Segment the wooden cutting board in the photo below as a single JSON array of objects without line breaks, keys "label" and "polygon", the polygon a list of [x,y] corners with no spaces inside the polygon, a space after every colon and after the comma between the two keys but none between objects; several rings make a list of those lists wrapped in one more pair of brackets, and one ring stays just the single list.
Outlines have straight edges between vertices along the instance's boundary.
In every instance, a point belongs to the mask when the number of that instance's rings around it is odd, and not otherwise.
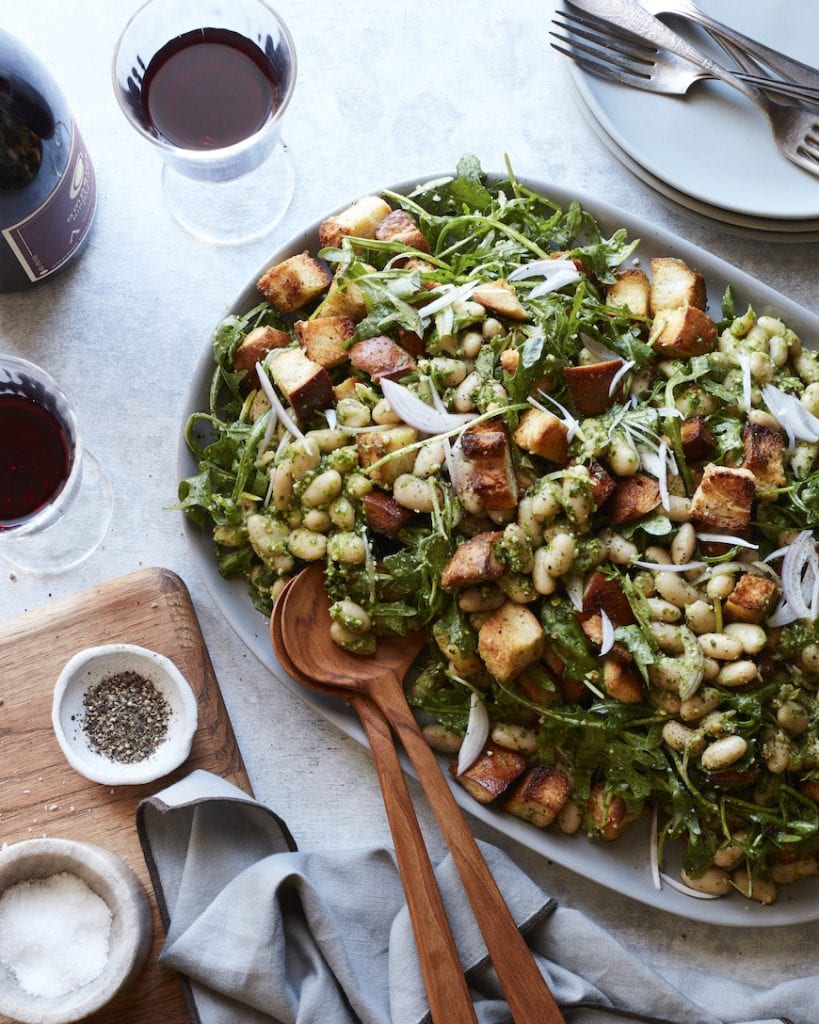
[{"label": "wooden cutting board", "polygon": [[[180,976],[156,963],[164,934],[135,827],[135,810],[139,801],[199,767],[220,775],[251,794],[251,789],[186,585],[174,572],[149,567],[0,624],[0,845],[43,836],[86,840],[100,845],[123,857],[141,879],[153,908],[155,939],[146,967],[132,987],[106,1008],[87,1019],[95,1024],[190,1024],[189,993]],[[174,774],[149,785],[111,788],[94,783],[75,772],[65,760],[51,729],[51,697],[58,674],[70,657],[85,647],[124,642],[150,648],[172,659],[198,695],[199,723],[190,757]]]}]

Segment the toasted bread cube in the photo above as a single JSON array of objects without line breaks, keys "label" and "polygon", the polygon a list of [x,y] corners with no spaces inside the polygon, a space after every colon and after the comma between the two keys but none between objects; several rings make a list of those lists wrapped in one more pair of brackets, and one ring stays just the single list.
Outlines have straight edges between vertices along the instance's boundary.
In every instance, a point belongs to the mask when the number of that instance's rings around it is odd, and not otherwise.
[{"label": "toasted bread cube", "polygon": [[489,741],[482,753],[471,766],[460,775],[457,774],[457,763],[450,764],[450,772],[479,803],[488,804],[506,791],[509,787],[526,769],[526,759],[518,752],[505,749]]},{"label": "toasted bread cube", "polygon": [[593,460],[589,467],[590,484],[595,505],[599,508],[610,498],[617,486],[616,481],[597,460]]},{"label": "toasted bread cube", "polygon": [[565,465],[568,459],[568,428],[558,417],[549,412],[532,407],[524,412],[513,435],[514,442],[523,450],[560,465]]},{"label": "toasted bread cube", "polygon": [[234,370],[238,372],[244,371],[246,375],[242,382],[255,388],[259,386],[258,376],[256,370],[256,363],[261,362],[270,351],[274,349],[288,347],[292,342],[290,335],[286,332],[270,326],[260,326],[252,330],[247,334],[234,351],[232,358]]},{"label": "toasted bread cube", "polygon": [[510,348],[502,351],[499,358],[501,366],[505,372],[513,376],[516,372],[520,362],[520,352],[516,349]]},{"label": "toasted bread cube", "polygon": [[489,616],[479,630],[478,651],[491,675],[502,682],[508,682],[530,665],[539,660],[545,650],[545,634],[537,618],[528,608],[510,601],[506,603]]},{"label": "toasted bread cube", "polygon": [[281,313],[289,313],[299,309],[323,293],[328,287],[332,279],[328,270],[306,251],[289,258],[267,270],[257,283],[257,287],[271,304]]},{"label": "toasted bread cube", "polygon": [[725,602],[724,609],[726,617],[734,621],[760,624],[767,617],[777,593],[777,585],[773,579],[747,573],[742,575]]},{"label": "toasted bread cube", "polygon": [[637,473],[629,477],[620,478],[613,493],[606,506],[609,522],[615,526],[635,520],[653,511],[660,503],[660,494],[658,481],[644,474]]},{"label": "toasted bread cube", "polygon": [[518,491],[509,442],[505,427],[500,420],[485,420],[477,426],[464,431],[461,438],[460,450],[466,461],[469,487],[487,511],[496,511],[513,508],[517,505]]},{"label": "toasted bread cube", "polygon": [[649,313],[650,282],[644,271],[636,268],[631,268],[619,272],[615,283],[607,289],[606,300],[607,304],[612,306],[625,307],[632,314],[637,317],[646,317]]},{"label": "toasted bread cube", "polygon": [[503,809],[543,830],[552,823],[567,801],[571,792],[571,784],[565,772],[558,768],[541,764],[533,767],[518,781],[502,801]]},{"label": "toasted bread cube", "polygon": [[319,227],[319,240],[322,248],[329,247],[336,248],[340,246],[345,235],[373,239],[377,225],[391,213],[391,207],[379,196],[366,196],[359,199],[339,214],[328,218]]},{"label": "toasted bread cube", "polygon": [[612,793],[607,793],[605,783],[598,783],[593,788],[588,799],[587,805],[594,827],[594,835],[606,841],[611,841],[619,837],[629,825],[638,819],[640,815],[628,812],[624,801],[620,796]]},{"label": "toasted bread cube", "polygon": [[390,487],[398,476],[412,471],[417,453],[413,450],[402,452],[401,450],[415,443],[418,439],[418,433],[414,428],[403,425],[380,431],[367,431],[358,434],[356,438],[359,464],[363,467],[370,467],[389,454],[399,453],[370,473],[370,479],[386,487]]},{"label": "toasted bread cube", "polygon": [[714,434],[703,416],[696,415],[685,419],[681,426],[681,443],[686,460],[690,462],[701,462],[710,456],[714,450],[716,444]]},{"label": "toasted bread cube", "polygon": [[416,369],[417,364],[411,355],[388,336],[382,335],[358,341],[349,349],[349,358],[355,368],[366,373],[376,382],[382,379],[397,380]]},{"label": "toasted bread cube", "polygon": [[753,473],[756,483],[757,492],[771,491],[786,484],[786,479],[783,466],[785,447],[785,440],[781,432],[770,426],[750,422],[746,422],[742,432],[742,437],[745,453],[741,468],[749,470]]},{"label": "toasted bread cube", "polygon": [[480,286],[473,292],[472,299],[492,313],[514,320],[528,320],[528,314],[520,302],[514,289],[505,279],[499,279],[492,283]]},{"label": "toasted bread cube", "polygon": [[336,402],[340,402],[343,398],[355,398],[357,394],[356,387],[359,382],[355,376],[347,377],[338,384],[334,386],[333,390]]},{"label": "toasted bread cube", "polygon": [[614,658],[605,658],[603,665],[603,686],[608,696],[625,704],[640,703],[645,696],[644,691],[643,681],[638,671],[631,665]]},{"label": "toasted bread cube", "polygon": [[499,531],[488,531],[476,535],[459,545],[444,568],[441,579],[441,585],[445,589],[483,584],[499,579],[505,571],[505,565],[494,556],[494,547],[504,534]]},{"label": "toasted bread cube", "polygon": [[581,415],[588,416],[600,415],[611,407],[618,398],[619,387],[610,395],[611,384],[623,365],[623,360],[617,359],[581,366],[568,366],[564,368],[564,377],[575,408]]},{"label": "toasted bread cube", "polygon": [[595,571],[590,577],[586,585],[583,597],[583,608],[581,618],[589,617],[604,610],[615,628],[636,622],[630,605],[625,593],[615,577],[607,577],[603,572]]},{"label": "toasted bread cube", "polygon": [[423,355],[425,351],[425,341],[424,337],[400,325],[396,325],[396,329],[399,345],[412,356],[417,358]]},{"label": "toasted bread cube", "polygon": [[349,357],[348,344],[355,331],[355,323],[347,316],[323,316],[308,320],[297,321],[294,326],[299,341],[309,358],[328,369],[336,367],[348,361]]},{"label": "toasted bread cube", "polygon": [[649,337],[649,343],[660,355],[672,358],[686,358],[711,352],[715,348],[717,336],[717,327],[713,320],[706,314],[693,305],[661,311],[655,315]]},{"label": "toasted bread cube", "polygon": [[430,252],[429,244],[414,219],[405,210],[397,209],[388,214],[378,225],[375,232],[375,237],[380,240],[388,240],[397,241],[409,247],[426,253]]},{"label": "toasted bread cube", "polygon": [[338,271],[333,278],[328,291],[320,307],[320,315],[325,316],[345,316],[357,322],[365,317],[367,313],[367,307],[363,289],[355,282],[347,279]]},{"label": "toasted bread cube", "polygon": [[819,779],[806,779],[800,783],[799,789],[807,798],[812,800],[819,805]]},{"label": "toasted bread cube", "polygon": [[295,348],[284,352],[274,359],[270,367],[270,372],[276,385],[286,397],[301,424],[307,422],[315,412],[335,406],[335,396],[330,378],[325,368],[307,357],[301,349]]},{"label": "toasted bread cube", "polygon": [[756,486],[754,475],[749,469],[737,469],[708,464],[692,498],[691,517],[699,527],[707,532],[735,535],[746,530],[749,526]]},{"label": "toasted bread cube", "polygon": [[414,512],[398,504],[391,495],[378,491],[373,491],[363,496],[362,500],[367,527],[380,534],[392,538],[397,537],[398,533],[414,519]]},{"label": "toasted bread cube", "polygon": [[652,278],[649,297],[649,308],[655,316],[659,311],[691,306],[705,311],[707,299],[704,277],[699,273],[691,270],[682,260],[675,258],[653,258],[651,262]]}]

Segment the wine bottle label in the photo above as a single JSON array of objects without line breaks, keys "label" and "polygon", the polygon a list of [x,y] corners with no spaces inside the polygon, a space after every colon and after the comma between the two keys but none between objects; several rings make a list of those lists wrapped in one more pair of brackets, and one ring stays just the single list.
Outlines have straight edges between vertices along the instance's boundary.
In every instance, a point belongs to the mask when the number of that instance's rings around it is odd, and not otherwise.
[{"label": "wine bottle label", "polygon": [[74,122],[72,136],[72,146],[65,172],[56,187],[43,204],[21,221],[4,229],[2,234],[14,255],[31,281],[35,282],[56,271],[68,261],[82,243],[92,224],[97,202],[96,177],[89,153]]}]

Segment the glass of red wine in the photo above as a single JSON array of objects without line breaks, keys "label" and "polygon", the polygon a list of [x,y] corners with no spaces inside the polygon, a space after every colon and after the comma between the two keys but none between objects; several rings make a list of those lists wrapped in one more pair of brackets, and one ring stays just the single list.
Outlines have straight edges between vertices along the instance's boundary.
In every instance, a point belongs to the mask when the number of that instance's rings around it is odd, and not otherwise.
[{"label": "glass of red wine", "polygon": [[105,472],[91,453],[83,450],[78,422],[68,399],[50,375],[40,367],[24,359],[0,353],[0,558],[15,568],[42,575],[58,574],[77,565],[90,555],[104,539],[110,523],[113,506],[111,487]]},{"label": "glass of red wine", "polygon": [[296,56],[292,37],[282,20],[264,0],[149,0],[128,22],[117,44],[112,67],[115,95],[128,120],[144,138],[151,142],[163,157],[163,189],[167,204],[176,221],[195,237],[212,243],[239,244],[264,236],[280,221],[294,194],[293,162],[281,139],[282,121],[296,81]]}]

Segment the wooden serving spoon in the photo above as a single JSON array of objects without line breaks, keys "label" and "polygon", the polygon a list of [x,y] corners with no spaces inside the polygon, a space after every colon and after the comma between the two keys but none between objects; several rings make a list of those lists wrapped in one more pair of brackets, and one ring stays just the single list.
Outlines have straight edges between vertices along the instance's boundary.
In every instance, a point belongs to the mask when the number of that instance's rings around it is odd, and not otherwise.
[{"label": "wooden serving spoon", "polygon": [[429,800],[457,868],[516,1024],[566,1024],[557,1004],[509,910],[432,751],[425,740],[407,702],[402,684],[406,673],[422,646],[418,637],[381,637],[376,655],[361,657],[340,649],[330,638],[329,602],[324,589],[322,564],[315,562],[294,580],[282,597],[279,620],[283,636],[292,638],[287,647],[290,660],[300,672],[296,679],[318,681],[325,693],[332,690],[339,698],[349,700],[354,693],[370,699],[400,737]]},{"label": "wooden serving spoon", "polygon": [[[436,1024],[477,1024],[472,1001],[423,837],[394,745],[390,728],[380,711],[365,697],[357,693],[344,695],[360,718],[368,740],[378,776],[419,956],[430,1008],[431,1019]],[[284,589],[276,603],[270,622],[271,642],[282,668],[298,681],[323,695],[337,698],[339,694],[335,688],[322,686],[303,674],[290,656],[282,626]],[[415,655],[421,647],[415,646]]]}]

